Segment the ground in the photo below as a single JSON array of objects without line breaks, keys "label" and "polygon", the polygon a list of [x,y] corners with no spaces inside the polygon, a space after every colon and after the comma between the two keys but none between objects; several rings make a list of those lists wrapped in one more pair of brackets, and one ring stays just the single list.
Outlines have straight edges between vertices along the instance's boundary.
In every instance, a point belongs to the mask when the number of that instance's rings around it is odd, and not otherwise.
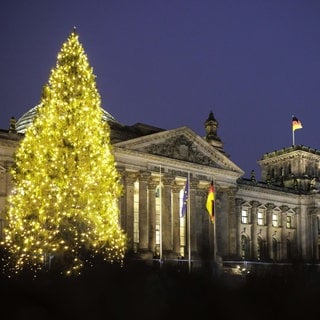
[{"label": "ground", "polygon": [[299,267],[289,270],[266,270],[262,273],[254,273],[243,275],[236,275],[214,272],[210,269],[191,271],[163,266],[152,266],[139,262],[131,262],[121,266],[113,264],[100,263],[84,270],[83,275],[68,278],[50,272],[41,275],[35,279],[26,274],[21,276],[17,279],[9,279],[5,276],[1,276],[1,319],[89,319],[150,319],[154,320],[174,318],[183,319],[234,319],[238,317],[248,319],[265,319],[296,318],[301,312],[305,318],[309,315],[320,316],[318,302],[320,290],[320,273],[315,270],[307,270]]}]

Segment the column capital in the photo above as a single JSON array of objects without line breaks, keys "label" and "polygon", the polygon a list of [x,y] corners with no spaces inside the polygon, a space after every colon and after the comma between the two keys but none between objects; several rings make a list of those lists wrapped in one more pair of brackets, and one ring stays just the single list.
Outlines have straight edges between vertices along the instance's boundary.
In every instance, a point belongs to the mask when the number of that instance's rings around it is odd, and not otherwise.
[{"label": "column capital", "polygon": [[174,181],[174,176],[170,175],[164,175],[162,178],[162,183],[165,185],[169,185],[169,186],[173,185]]},{"label": "column capital", "polygon": [[138,177],[140,175],[136,172],[124,171],[123,173],[123,177],[127,183],[134,183]]},{"label": "column capital", "polygon": [[284,213],[288,211],[289,209],[290,208],[286,205],[282,205],[281,207],[280,205],[281,212]]},{"label": "column capital", "polygon": [[174,183],[172,186],[172,192],[176,193],[180,192],[180,190],[184,187],[180,184]]},{"label": "column capital", "polygon": [[159,184],[159,179],[149,179],[148,182],[148,186],[151,190],[152,189],[156,188]]},{"label": "column capital", "polygon": [[199,179],[191,179],[190,184],[190,188],[193,189],[197,189],[199,186]]},{"label": "column capital", "polygon": [[260,205],[262,204],[258,201],[254,200],[249,203],[253,206],[252,207],[256,208]]},{"label": "column capital", "polygon": [[275,208],[276,207],[275,204],[271,203],[267,203],[266,205],[267,209],[271,210]]},{"label": "column capital", "polygon": [[148,182],[151,176],[151,172],[149,171],[140,171],[139,176],[139,180],[141,181]]}]

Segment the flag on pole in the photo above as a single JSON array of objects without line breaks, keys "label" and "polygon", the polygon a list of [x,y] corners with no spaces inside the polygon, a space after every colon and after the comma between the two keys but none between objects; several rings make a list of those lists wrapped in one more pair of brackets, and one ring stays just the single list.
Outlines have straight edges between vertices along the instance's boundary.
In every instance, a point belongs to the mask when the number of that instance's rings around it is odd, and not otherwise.
[{"label": "flag on pole", "polygon": [[181,215],[180,215],[182,219],[186,214],[187,210],[187,206],[189,194],[189,180],[187,177],[187,179],[184,190],[183,197],[183,201],[181,211]]},{"label": "flag on pole", "polygon": [[212,181],[210,186],[209,189],[206,202],[206,208],[210,217],[211,222],[214,223],[214,207],[215,195],[215,191],[213,181]]},{"label": "flag on pole", "polygon": [[292,118],[292,130],[293,132],[298,129],[301,129],[303,127],[301,121],[297,119],[294,115]]}]

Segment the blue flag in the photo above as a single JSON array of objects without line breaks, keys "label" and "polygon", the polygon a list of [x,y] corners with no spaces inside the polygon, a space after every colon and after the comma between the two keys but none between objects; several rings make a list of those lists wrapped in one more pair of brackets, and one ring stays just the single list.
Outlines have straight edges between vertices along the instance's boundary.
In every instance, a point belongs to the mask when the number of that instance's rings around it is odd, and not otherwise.
[{"label": "blue flag", "polygon": [[189,196],[188,192],[189,186],[188,187],[189,182],[187,178],[186,184],[184,189],[183,200],[181,212],[181,218],[182,218],[186,215],[187,209],[188,196]]}]

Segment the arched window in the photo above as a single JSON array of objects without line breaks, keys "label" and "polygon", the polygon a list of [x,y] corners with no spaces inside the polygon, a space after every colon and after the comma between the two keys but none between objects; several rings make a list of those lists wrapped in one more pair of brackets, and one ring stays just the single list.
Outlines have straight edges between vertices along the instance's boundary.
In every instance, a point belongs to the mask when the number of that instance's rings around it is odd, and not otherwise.
[{"label": "arched window", "polygon": [[291,260],[293,256],[292,253],[292,244],[290,239],[287,239],[287,244],[286,242],[287,248],[287,259],[290,260]]},{"label": "arched window", "polygon": [[245,235],[243,234],[241,237],[241,255],[242,259],[247,260],[250,258],[250,242],[249,238]]},{"label": "arched window", "polygon": [[260,236],[258,236],[257,239],[257,259],[260,260],[265,260],[267,257],[266,243],[262,237]]},{"label": "arched window", "polygon": [[272,249],[273,259],[274,261],[278,261],[278,242],[276,238],[274,236],[272,239]]}]

